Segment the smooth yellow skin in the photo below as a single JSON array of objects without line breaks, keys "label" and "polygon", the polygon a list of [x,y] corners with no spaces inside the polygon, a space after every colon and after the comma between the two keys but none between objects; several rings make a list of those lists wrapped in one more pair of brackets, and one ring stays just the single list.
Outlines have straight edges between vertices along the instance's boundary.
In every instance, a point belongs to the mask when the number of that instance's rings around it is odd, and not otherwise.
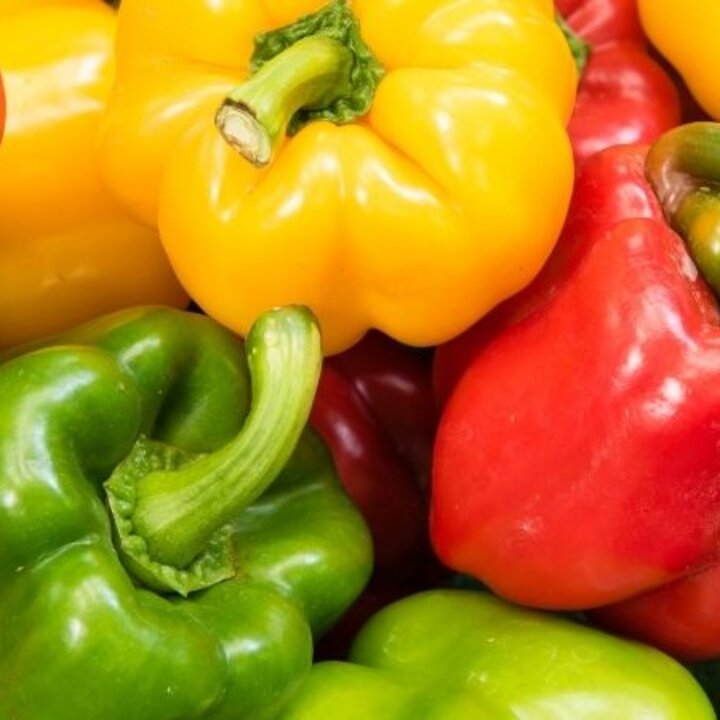
[{"label": "smooth yellow skin", "polygon": [[720,67],[720,44],[717,36],[720,25],[720,3],[716,0],[637,0],[644,29],[653,43],[682,76],[695,98],[707,113],[716,119],[720,119],[720,87],[717,80],[717,72]]},{"label": "smooth yellow skin", "polygon": [[186,304],[188,299],[173,274],[156,233],[133,221],[102,185],[97,160],[97,144],[100,120],[110,91],[114,69],[113,46],[116,19],[109,7],[97,0],[0,0],[0,65],[7,96],[7,122],[4,140],[0,145],[0,349],[62,330],[109,311],[141,303]]},{"label": "smooth yellow skin", "polygon": [[325,5],[324,0],[123,0],[118,35],[118,81],[104,129],[104,176],[135,214],[151,226],[158,225],[173,266],[189,293],[210,315],[243,334],[261,311],[291,302],[309,305],[320,319],[326,353],[340,352],[374,326],[410,345],[433,345],[452,338],[533,278],[548,255],[563,223],[573,180],[571,152],[564,128],[574,100],[576,73],[567,45],[554,23],[552,0],[355,0],[352,4],[365,38],[387,71],[366,118],[345,127],[316,121],[285,142],[268,168],[257,170],[234,152],[213,127],[214,113],[226,95],[246,78],[254,34],[292,21]]}]

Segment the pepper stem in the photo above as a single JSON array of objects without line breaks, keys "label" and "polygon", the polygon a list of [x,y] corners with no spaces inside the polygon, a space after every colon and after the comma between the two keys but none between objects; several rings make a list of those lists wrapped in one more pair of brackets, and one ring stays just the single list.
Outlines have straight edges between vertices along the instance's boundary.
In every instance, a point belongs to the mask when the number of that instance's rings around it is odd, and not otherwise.
[{"label": "pepper stem", "polygon": [[716,295],[720,296],[720,124],[709,122],[697,122],[678,127],[664,134],[650,149],[646,163],[646,174],[657,196],[669,223],[685,240],[690,254],[701,273]]},{"label": "pepper stem", "polygon": [[293,24],[257,35],[251,64],[252,74],[248,80],[229,94],[216,113],[215,123],[224,139],[248,161],[259,167],[268,165],[285,134],[294,134],[305,124],[314,120],[326,120],[338,124],[349,123],[369,111],[377,85],[384,72],[374,55],[362,39],[359,25],[346,0],[334,0],[317,12],[303,17]]},{"label": "pepper stem", "polygon": [[339,42],[323,36],[316,36],[301,40],[265,64],[260,71],[228,96],[216,114],[216,125],[227,142],[250,162],[259,167],[268,164],[295,114],[302,108],[314,109],[326,106],[350,91],[350,72],[353,62],[352,52]]},{"label": "pepper stem", "polygon": [[565,19],[556,11],[555,18],[556,23],[565,37],[576,65],[578,76],[578,81],[581,79],[590,56],[592,50],[591,45],[574,32]]},{"label": "pepper stem", "polygon": [[116,471],[106,485],[123,557],[130,571],[152,588],[178,590],[182,595],[235,574],[228,524],[249,504],[262,494],[279,474],[289,459],[308,420],[321,368],[322,352],[317,325],[310,311],[296,306],[269,312],[260,317],[251,330],[245,345],[252,386],[252,406],[243,428],[236,438],[215,453],[192,457],[160,443],[141,441],[131,455]]}]

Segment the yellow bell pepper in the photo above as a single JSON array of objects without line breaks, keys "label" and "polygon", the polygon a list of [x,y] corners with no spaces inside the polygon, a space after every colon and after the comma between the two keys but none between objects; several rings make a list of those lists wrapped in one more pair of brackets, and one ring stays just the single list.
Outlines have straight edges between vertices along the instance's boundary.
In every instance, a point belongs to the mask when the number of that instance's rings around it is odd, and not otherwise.
[{"label": "yellow bell pepper", "polygon": [[677,70],[703,109],[716,119],[720,119],[720,88],[717,81],[717,71],[720,66],[720,45],[717,39],[717,32],[720,27],[720,3],[716,0],[637,0],[643,26],[651,41]]},{"label": "yellow bell pepper", "polygon": [[106,181],[138,217],[157,227],[178,277],[194,299],[211,315],[242,334],[266,308],[291,302],[311,306],[321,322],[326,353],[342,351],[371,326],[411,345],[433,345],[453,337],[533,278],[552,248],[561,227],[571,192],[573,165],[564,127],[574,101],[576,74],[568,46],[553,21],[553,0],[336,0],[330,5],[314,0],[122,0],[118,33],[118,76],[103,132],[103,171]]},{"label": "yellow bell pepper", "polygon": [[5,135],[0,148],[0,348],[59,331],[105,312],[140,303],[186,304],[187,298],[172,272],[156,233],[134,221],[102,186],[98,162],[98,133],[114,73],[113,48],[116,14],[99,0],[0,0],[0,67],[5,85],[7,108]]}]

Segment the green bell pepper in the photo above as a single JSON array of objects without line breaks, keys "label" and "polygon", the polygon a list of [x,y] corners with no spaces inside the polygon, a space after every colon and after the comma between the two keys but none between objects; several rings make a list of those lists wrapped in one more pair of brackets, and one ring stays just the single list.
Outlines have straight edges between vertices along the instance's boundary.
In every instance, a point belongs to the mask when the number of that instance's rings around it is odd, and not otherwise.
[{"label": "green bell pepper", "polygon": [[687,671],[670,658],[653,649],[617,638],[560,618],[517,608],[484,592],[437,590],[416,595],[393,604],[372,618],[357,637],[349,656],[353,663],[329,662],[317,664],[306,683],[282,716],[282,720],[459,720],[708,720],[715,717],[708,700]]},{"label": "green bell pepper", "polygon": [[361,591],[371,571],[371,543],[365,524],[342,490],[326,448],[305,429],[321,365],[321,346],[315,321],[307,310],[289,307],[260,317],[245,345],[204,316],[158,308],[129,311],[104,318],[0,364],[0,695],[0,717],[4,720],[155,720],[189,718],[272,719],[302,682],[312,666],[312,639],[330,626]]}]

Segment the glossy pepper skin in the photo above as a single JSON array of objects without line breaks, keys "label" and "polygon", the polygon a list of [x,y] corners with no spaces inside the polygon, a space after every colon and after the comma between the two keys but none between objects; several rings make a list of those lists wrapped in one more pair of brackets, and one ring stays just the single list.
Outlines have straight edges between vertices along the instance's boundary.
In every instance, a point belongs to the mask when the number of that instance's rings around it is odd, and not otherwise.
[{"label": "glossy pepper skin", "polygon": [[[439,351],[435,370],[439,396],[447,398],[435,445],[431,534],[436,551],[446,563],[479,579],[502,595],[526,604],[551,608],[590,608],[621,603],[595,616],[614,627],[649,640],[685,658],[709,657],[720,653],[720,634],[714,612],[718,572],[720,431],[715,420],[720,410],[715,379],[720,363],[719,307],[679,238],[669,227],[646,177],[645,151],[637,147],[618,148],[595,155],[580,172],[566,230],[538,281],[464,336]],[[676,226],[712,243],[718,211],[708,202],[707,178],[675,177],[664,157],[673,158],[662,139],[653,149],[653,173],[660,176],[665,198],[681,205],[665,207]],[[718,160],[720,139],[716,130],[712,143],[697,141],[693,158],[685,149],[676,167],[697,170]],[[691,243],[695,259],[705,266],[702,253]],[[690,126],[691,146],[698,126]]]},{"label": "glossy pepper skin", "polygon": [[346,720],[458,720],[512,720],[520,717],[535,720],[598,720],[603,719],[630,720],[645,717],[661,720],[708,720],[715,716],[706,697],[685,669],[654,649],[615,638],[564,620],[513,607],[486,594],[458,591],[432,591],[404,599],[377,614],[356,638],[348,663],[323,663],[315,666],[307,682],[282,715],[282,720],[316,720],[320,718],[342,718]]},{"label": "glossy pepper skin", "polygon": [[[313,322],[306,312],[290,308],[260,318],[247,341],[247,366],[240,341],[205,317],[162,308],[134,310],[106,317],[0,366],[0,564],[3,622],[0,632],[0,715],[5,718],[54,719],[272,718],[310,670],[313,637],[327,629],[361,589],[370,571],[371,543],[361,518],[341,489],[326,449],[317,437],[303,432],[322,356]],[[177,553],[219,513],[231,519],[220,529],[220,545],[231,552],[227,579],[216,581],[224,556],[197,573],[199,560],[172,568],[163,540]],[[201,582],[209,586],[184,597],[151,591],[134,563],[141,562],[153,583],[179,582],[178,592],[190,592]],[[187,488],[199,493],[178,524],[169,519]],[[164,533],[153,534],[152,508],[161,505]],[[222,505],[237,489],[244,493],[242,511]],[[112,528],[103,498],[106,493],[113,511]],[[141,537],[150,558],[136,552]],[[203,539],[201,558],[211,551]]]},{"label": "glossy pepper skin", "polygon": [[720,22],[720,7],[711,0],[691,0],[684,2],[677,0],[638,0],[637,4],[644,30],[652,42],[662,54],[677,70],[702,108],[713,118],[720,119],[720,96],[715,79],[715,69],[720,62],[720,49],[717,45],[715,30]]},{"label": "glossy pepper skin", "polygon": [[[179,5],[171,0],[123,0],[118,35],[118,81],[104,130],[104,177],[132,211],[150,226],[158,226],[178,278],[207,313],[241,333],[261,310],[290,301],[310,306],[320,320],[326,353],[340,353],[373,326],[409,345],[432,345],[455,335],[504,298],[529,282],[548,255],[562,225],[572,184],[571,154],[564,127],[574,99],[576,75],[567,45],[555,24],[550,0],[451,2],[364,0],[327,5],[321,0],[262,2],[255,0],[190,0]],[[283,130],[270,132],[267,148],[258,139],[246,155],[264,167],[256,167],[228,144],[222,133],[238,146],[245,133],[225,120],[241,115],[243,102],[234,99],[263,83],[260,70],[247,84],[254,37],[324,8],[325,13],[352,11],[380,83],[367,93],[369,112],[344,125],[316,119],[288,139]],[[274,90],[268,96],[286,109],[285,96]],[[335,93],[345,81],[327,84]],[[242,123],[256,126],[246,112]]]},{"label": "glossy pepper skin", "polygon": [[437,572],[429,565],[432,555],[427,534],[427,524],[431,454],[437,421],[437,413],[432,390],[430,355],[404,346],[377,332],[371,332],[351,349],[325,359],[311,417],[311,424],[327,443],[344,487],[363,514],[372,534],[375,560],[373,576],[363,593],[338,623],[315,648],[315,656],[326,659],[345,657],[350,643],[362,624],[380,608],[399,598],[435,584]]},{"label": "glossy pepper skin", "polygon": [[0,73],[0,140],[1,142],[4,131],[5,121],[5,100],[4,87],[2,79],[2,75]]},{"label": "glossy pepper skin", "polygon": [[557,10],[574,33],[586,44],[587,62],[582,72],[575,106],[568,128],[576,160],[581,161],[598,151],[616,144],[649,143],[680,123],[681,114],[679,97],[673,82],[659,65],[647,53],[647,45],[638,16],[636,0],[555,0]]},{"label": "glossy pepper skin", "polygon": [[99,0],[4,0],[0,7],[0,67],[5,83],[7,114],[0,165],[0,350],[38,337],[66,330],[78,323],[121,308],[144,303],[158,303],[182,307],[188,300],[175,278],[156,233],[134,222],[103,187],[99,175],[97,144],[100,119],[106,105],[114,73],[113,46],[116,21],[114,12]]},{"label": "glossy pepper skin", "polygon": [[430,364],[426,358],[378,333],[371,333],[352,349],[325,360],[311,416],[311,423],[328,445],[343,485],[363,514],[373,535],[376,573],[398,580],[414,572],[426,547],[426,517],[431,455],[436,425],[436,410],[433,396]]}]

